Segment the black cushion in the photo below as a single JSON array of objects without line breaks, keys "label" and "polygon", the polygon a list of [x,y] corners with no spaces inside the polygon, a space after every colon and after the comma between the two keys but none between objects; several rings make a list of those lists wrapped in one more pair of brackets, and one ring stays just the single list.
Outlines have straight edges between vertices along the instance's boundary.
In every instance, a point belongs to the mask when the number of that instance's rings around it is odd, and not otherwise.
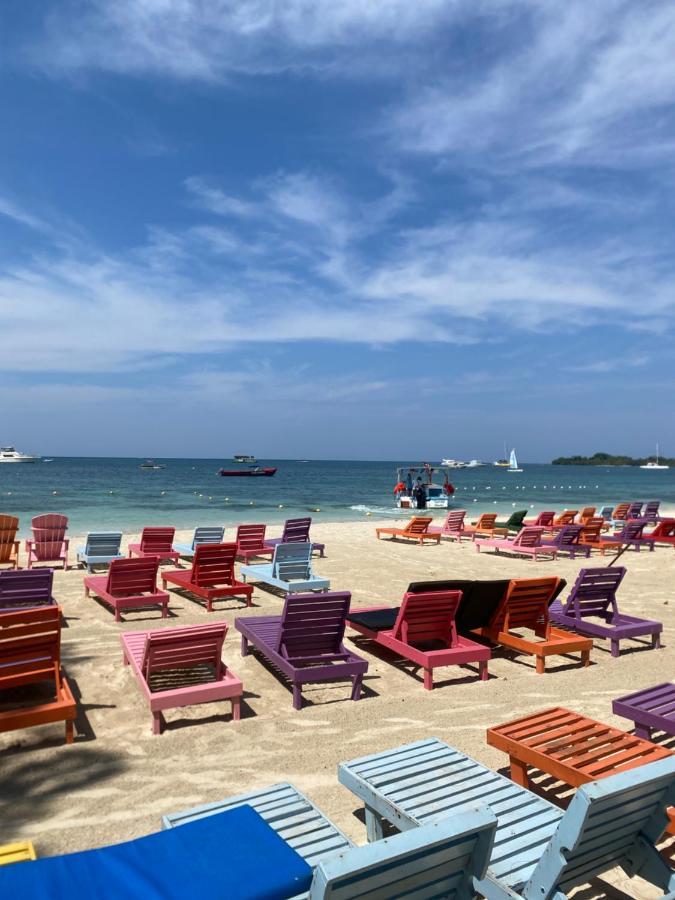
[{"label": "black cushion", "polygon": [[393,628],[400,608],[386,609],[349,613],[348,620],[359,624],[373,631],[389,630]]}]

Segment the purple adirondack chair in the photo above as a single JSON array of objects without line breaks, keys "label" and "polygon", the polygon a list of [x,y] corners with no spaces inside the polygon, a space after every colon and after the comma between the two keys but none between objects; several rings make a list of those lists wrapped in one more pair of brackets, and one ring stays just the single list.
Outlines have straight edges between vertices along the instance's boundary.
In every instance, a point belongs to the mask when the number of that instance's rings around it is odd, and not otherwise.
[{"label": "purple adirondack chair", "polygon": [[285,520],[282,536],[278,538],[265,539],[265,545],[271,547],[284,543],[312,543],[312,552],[318,551],[321,557],[325,557],[325,544],[312,541],[309,535],[310,526],[312,521],[311,517],[305,517],[301,518]]},{"label": "purple adirondack chair", "polygon": [[350,592],[328,592],[321,594],[288,594],[281,616],[239,617],[235,619],[235,627],[242,634],[241,649],[243,657],[249,653],[249,644],[254,646],[259,654],[291,680],[293,692],[293,705],[296,710],[302,707],[302,684],[348,679],[352,681],[351,700],[360,699],[362,679],[368,668],[368,662],[345,648],[343,640],[351,598]]},{"label": "purple adirondack chair", "polygon": [[648,740],[652,739],[652,730],[660,731],[675,736],[675,684],[666,682],[616,699],[612,702],[613,714],[632,720],[635,724],[635,736]]},{"label": "purple adirondack chair", "polygon": [[578,553],[588,558],[590,556],[591,546],[579,544],[584,525],[564,525],[552,538],[542,538],[541,544],[547,546],[556,547],[559,553],[565,553],[574,559]]},{"label": "purple adirondack chair", "polygon": [[611,656],[619,657],[621,640],[650,635],[652,647],[659,648],[662,623],[623,614],[619,611],[616,598],[616,592],[627,571],[624,567],[599,567],[581,569],[566,603],[557,600],[548,608],[551,621],[564,626],[582,635],[609,639],[611,643]]},{"label": "purple adirondack chair", "polygon": [[7,570],[0,572],[0,613],[48,605],[55,605],[55,601],[52,595],[53,569],[26,570],[17,571]]}]

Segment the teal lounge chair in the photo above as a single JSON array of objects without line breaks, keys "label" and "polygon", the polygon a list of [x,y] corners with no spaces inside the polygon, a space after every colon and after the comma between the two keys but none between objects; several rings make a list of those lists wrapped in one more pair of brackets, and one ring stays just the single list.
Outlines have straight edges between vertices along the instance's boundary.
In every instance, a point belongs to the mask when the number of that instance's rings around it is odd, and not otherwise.
[{"label": "teal lounge chair", "polygon": [[94,571],[94,566],[108,566],[113,560],[124,558],[124,554],[120,552],[122,533],[104,533],[89,533],[86,538],[85,546],[77,549],[77,563],[84,566],[90,574]]},{"label": "teal lounge chair", "polygon": [[245,583],[248,577],[278,588],[286,593],[300,593],[308,591],[326,591],[330,589],[330,580],[314,575],[312,568],[312,543],[287,543],[277,545],[274,549],[274,555],[271,563],[241,566],[240,573],[242,579]]},{"label": "teal lounge chair", "polygon": [[191,544],[173,543],[173,549],[179,553],[181,557],[193,559],[198,545],[205,544],[222,544],[224,535],[224,528],[216,526],[203,526],[196,527]]}]

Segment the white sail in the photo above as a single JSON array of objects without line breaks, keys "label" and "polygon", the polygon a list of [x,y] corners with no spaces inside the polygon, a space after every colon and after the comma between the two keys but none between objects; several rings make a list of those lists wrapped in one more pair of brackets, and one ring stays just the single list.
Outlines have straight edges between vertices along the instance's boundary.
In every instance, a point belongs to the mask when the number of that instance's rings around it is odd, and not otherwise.
[{"label": "white sail", "polygon": [[518,468],[518,464],[515,449],[512,449],[510,454],[509,461],[509,467],[513,469]]}]

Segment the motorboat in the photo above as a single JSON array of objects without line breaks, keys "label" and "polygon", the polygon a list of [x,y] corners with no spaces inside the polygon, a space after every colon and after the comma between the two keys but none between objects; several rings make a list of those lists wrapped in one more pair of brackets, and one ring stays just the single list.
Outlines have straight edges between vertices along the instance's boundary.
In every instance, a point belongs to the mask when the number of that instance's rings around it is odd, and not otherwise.
[{"label": "motorboat", "polygon": [[484,467],[486,464],[482,461],[477,459],[473,459],[468,462],[468,463],[466,467],[469,468]]},{"label": "motorboat", "polygon": [[[433,467],[428,462],[420,465],[399,467],[396,471],[397,477],[394,493],[397,507],[403,509],[421,509],[425,508],[434,509],[447,509],[451,507],[454,488],[449,479],[449,473],[452,467],[446,466]],[[424,496],[421,506],[418,498],[419,492],[418,487],[423,488]],[[440,475],[443,481],[434,480],[436,475]]]},{"label": "motorboat", "polygon": [[148,459],[140,464],[139,468],[147,470],[161,470],[166,468],[166,465],[157,463],[152,459]]},{"label": "motorboat", "polygon": [[233,461],[238,464],[257,465],[257,460],[255,456],[250,455],[238,454],[234,454]]},{"label": "motorboat", "polygon": [[0,448],[0,463],[34,463],[40,461],[41,457],[29,454],[23,453],[10,446]]},{"label": "motorboat", "polygon": [[274,476],[277,471],[277,467],[269,467],[254,466],[244,469],[231,469],[233,470],[223,469],[219,470],[218,474],[223,477],[269,477]]},{"label": "motorboat", "polygon": [[453,459],[445,458],[441,460],[441,465],[448,468],[457,469],[466,468],[467,464],[466,462]]}]

